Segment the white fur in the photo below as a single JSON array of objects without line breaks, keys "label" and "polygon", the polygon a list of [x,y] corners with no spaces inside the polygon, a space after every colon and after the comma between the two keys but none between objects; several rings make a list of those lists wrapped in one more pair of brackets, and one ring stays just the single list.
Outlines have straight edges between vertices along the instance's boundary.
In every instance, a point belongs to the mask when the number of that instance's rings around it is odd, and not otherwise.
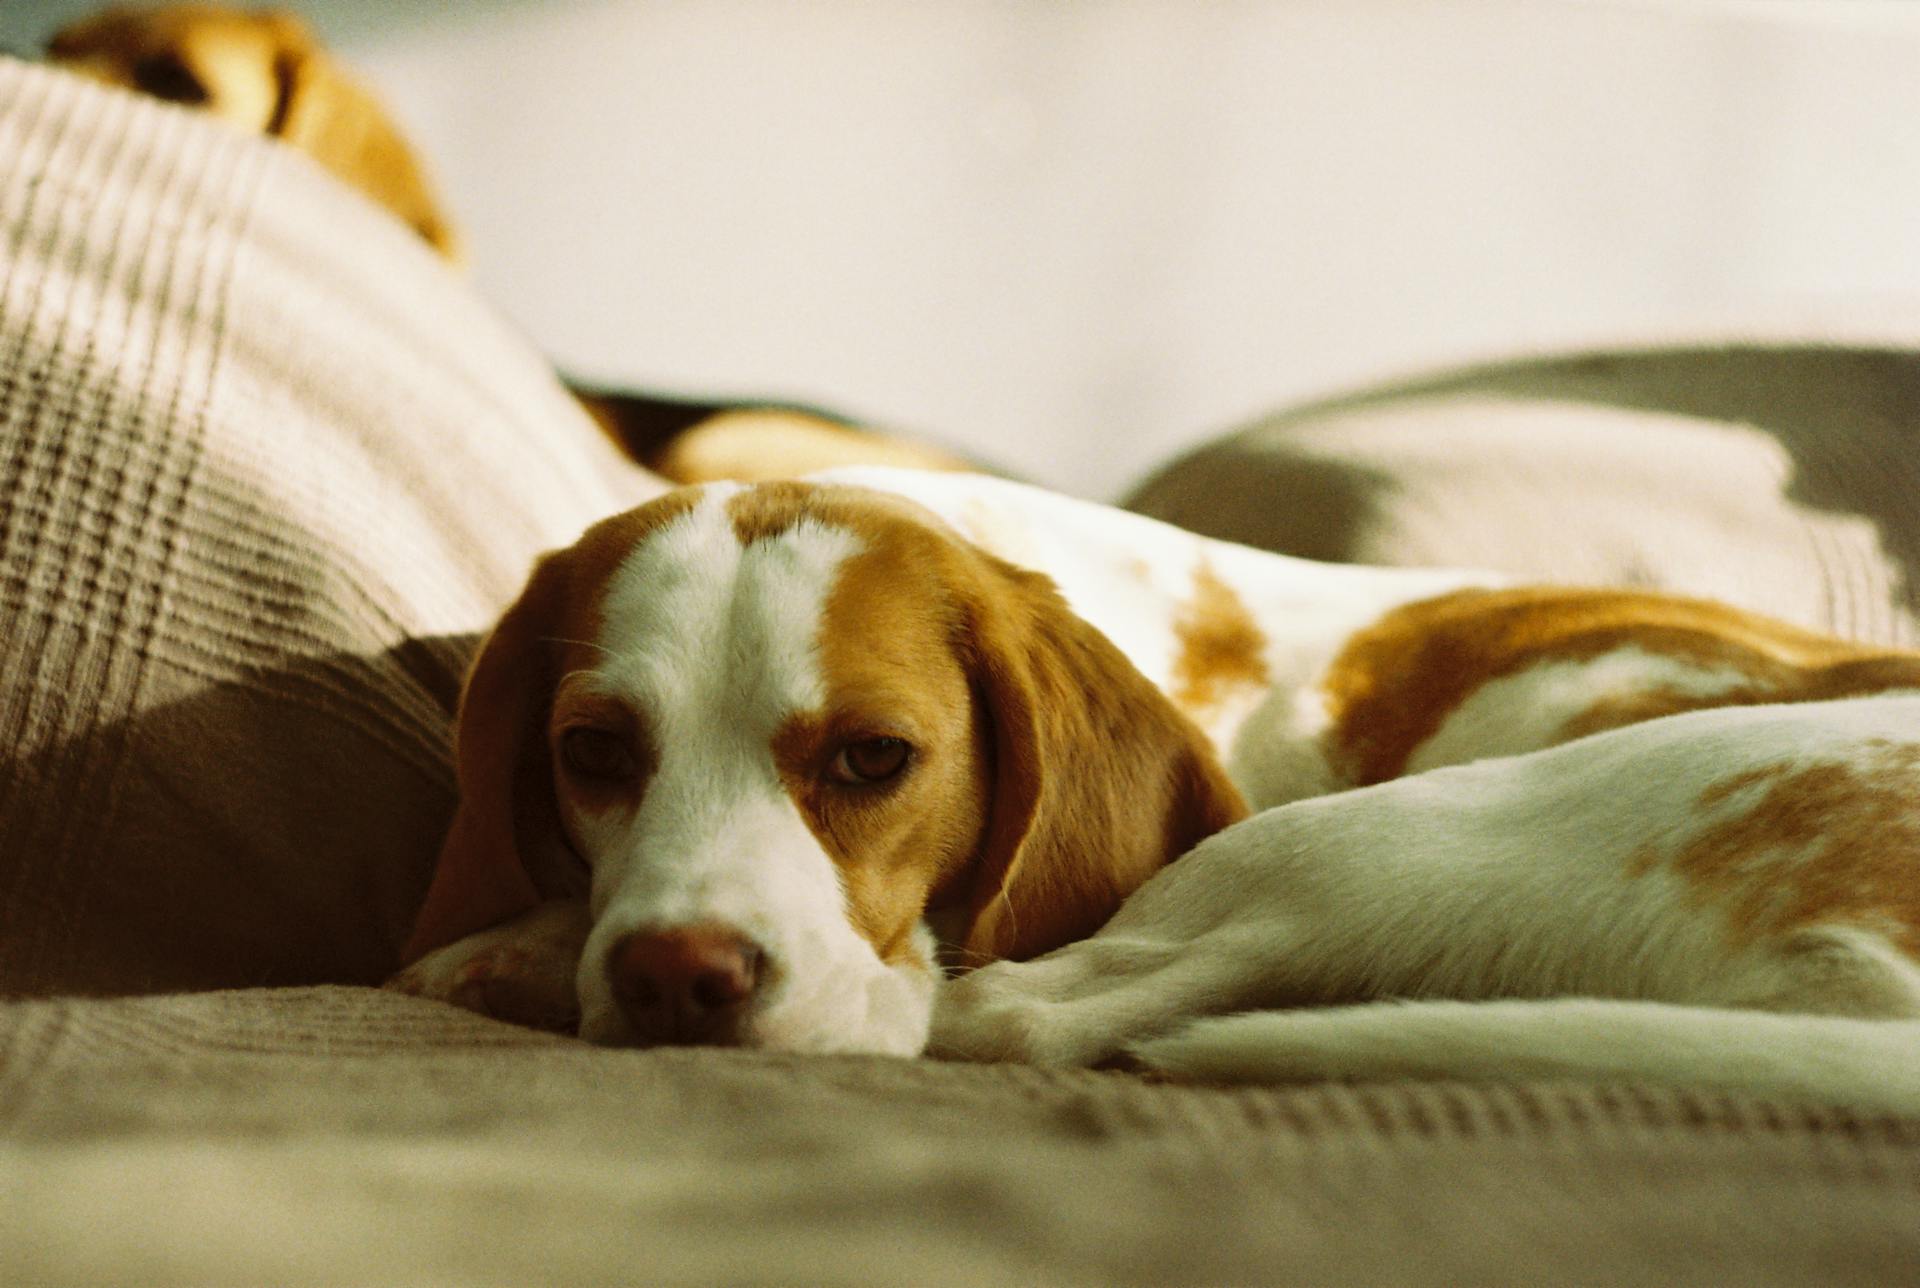
[{"label": "white fur", "polygon": [[583,1037],[604,1042],[632,1041],[631,1028],[613,996],[604,968],[609,950],[627,934],[709,921],[725,924],[752,938],[767,954],[766,976],[743,1025],[743,1041],[788,1049],[852,1049],[910,1053],[922,1046],[933,987],[931,961],[889,967],[851,926],[839,874],[788,796],[773,761],[772,736],[790,715],[819,709],[825,697],[815,651],[823,604],[840,562],[860,547],[856,536],[810,523],[742,547],[723,504],[731,488],[716,487],[692,510],[634,548],[606,588],[600,659],[585,677],[568,677],[632,702],[651,731],[660,759],[636,811],[570,817],[593,871],[591,906],[594,924],[577,975]]}]

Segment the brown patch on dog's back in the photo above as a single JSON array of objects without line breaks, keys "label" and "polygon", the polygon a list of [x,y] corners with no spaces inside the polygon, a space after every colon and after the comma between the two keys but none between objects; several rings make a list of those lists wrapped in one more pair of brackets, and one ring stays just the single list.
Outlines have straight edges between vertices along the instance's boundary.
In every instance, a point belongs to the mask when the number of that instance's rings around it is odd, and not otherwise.
[{"label": "brown patch on dog's back", "polygon": [[1396,608],[1350,639],[1321,682],[1332,718],[1327,741],[1330,756],[1352,782],[1365,786],[1402,774],[1410,756],[1481,686],[1545,662],[1582,662],[1628,647],[1704,668],[1733,669],[1748,682],[1721,693],[1703,695],[1656,689],[1603,700],[1568,722],[1560,741],[1680,711],[1758,702],[1807,701],[1920,686],[1920,655],[1862,646],[1709,601],[1643,592],[1548,588],[1462,591]]},{"label": "brown patch on dog's back", "polygon": [[[1751,792],[1758,796],[1709,826],[1666,858],[1666,865],[1707,901],[1725,907],[1733,932],[1745,942],[1826,925],[1857,926],[1888,933],[1900,949],[1920,961],[1920,745],[1874,740],[1857,759],[1770,766],[1733,775],[1704,790],[1696,802],[1701,811],[1720,813]],[[1655,855],[1642,851],[1629,865],[1630,874],[1640,875],[1660,863]]]},{"label": "brown patch on dog's back", "polygon": [[1172,674],[1174,700],[1187,714],[1199,717],[1219,707],[1236,688],[1265,689],[1271,676],[1264,655],[1267,639],[1237,593],[1203,559],[1194,572],[1192,597],[1180,607],[1173,626],[1179,648]]}]

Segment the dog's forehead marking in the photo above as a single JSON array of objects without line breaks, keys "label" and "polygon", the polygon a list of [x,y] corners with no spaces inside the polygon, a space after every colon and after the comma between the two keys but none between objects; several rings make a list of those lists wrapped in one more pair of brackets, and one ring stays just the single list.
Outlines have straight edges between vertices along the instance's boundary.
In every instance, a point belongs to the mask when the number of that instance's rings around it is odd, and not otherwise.
[{"label": "dog's forehead marking", "polygon": [[651,717],[671,723],[695,710],[724,704],[734,725],[765,734],[792,712],[816,709],[826,700],[818,660],[820,626],[826,601],[843,563],[866,544],[855,532],[803,515],[777,532],[743,534],[729,504],[744,491],[738,484],[709,484],[691,507],[640,538],[608,578],[601,605],[599,674],[643,703]]}]

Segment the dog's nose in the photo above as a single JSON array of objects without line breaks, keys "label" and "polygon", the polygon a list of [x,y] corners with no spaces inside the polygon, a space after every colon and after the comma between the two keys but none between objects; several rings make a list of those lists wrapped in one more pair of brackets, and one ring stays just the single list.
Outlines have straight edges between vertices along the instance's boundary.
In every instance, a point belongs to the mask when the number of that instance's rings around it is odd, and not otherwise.
[{"label": "dog's nose", "polygon": [[730,1041],[738,1019],[761,982],[764,954],[758,944],[729,926],[707,923],[663,930],[636,932],[617,941],[608,953],[605,970],[614,995],[642,1044],[709,1044]]}]

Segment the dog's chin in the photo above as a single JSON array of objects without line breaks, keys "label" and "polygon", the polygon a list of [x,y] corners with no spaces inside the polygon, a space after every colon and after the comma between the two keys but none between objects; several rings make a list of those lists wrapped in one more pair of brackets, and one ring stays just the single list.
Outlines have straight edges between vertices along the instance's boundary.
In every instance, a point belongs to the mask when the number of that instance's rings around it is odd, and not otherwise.
[{"label": "dog's chin", "polygon": [[[829,977],[806,989],[784,988],[741,1016],[735,1024],[702,1037],[698,1045],[794,1052],[915,1056],[925,1049],[937,980],[934,971],[915,962],[886,967],[857,979]],[[643,1039],[611,996],[583,997],[579,1035],[585,1042],[614,1047],[646,1047],[672,1045]]]}]

